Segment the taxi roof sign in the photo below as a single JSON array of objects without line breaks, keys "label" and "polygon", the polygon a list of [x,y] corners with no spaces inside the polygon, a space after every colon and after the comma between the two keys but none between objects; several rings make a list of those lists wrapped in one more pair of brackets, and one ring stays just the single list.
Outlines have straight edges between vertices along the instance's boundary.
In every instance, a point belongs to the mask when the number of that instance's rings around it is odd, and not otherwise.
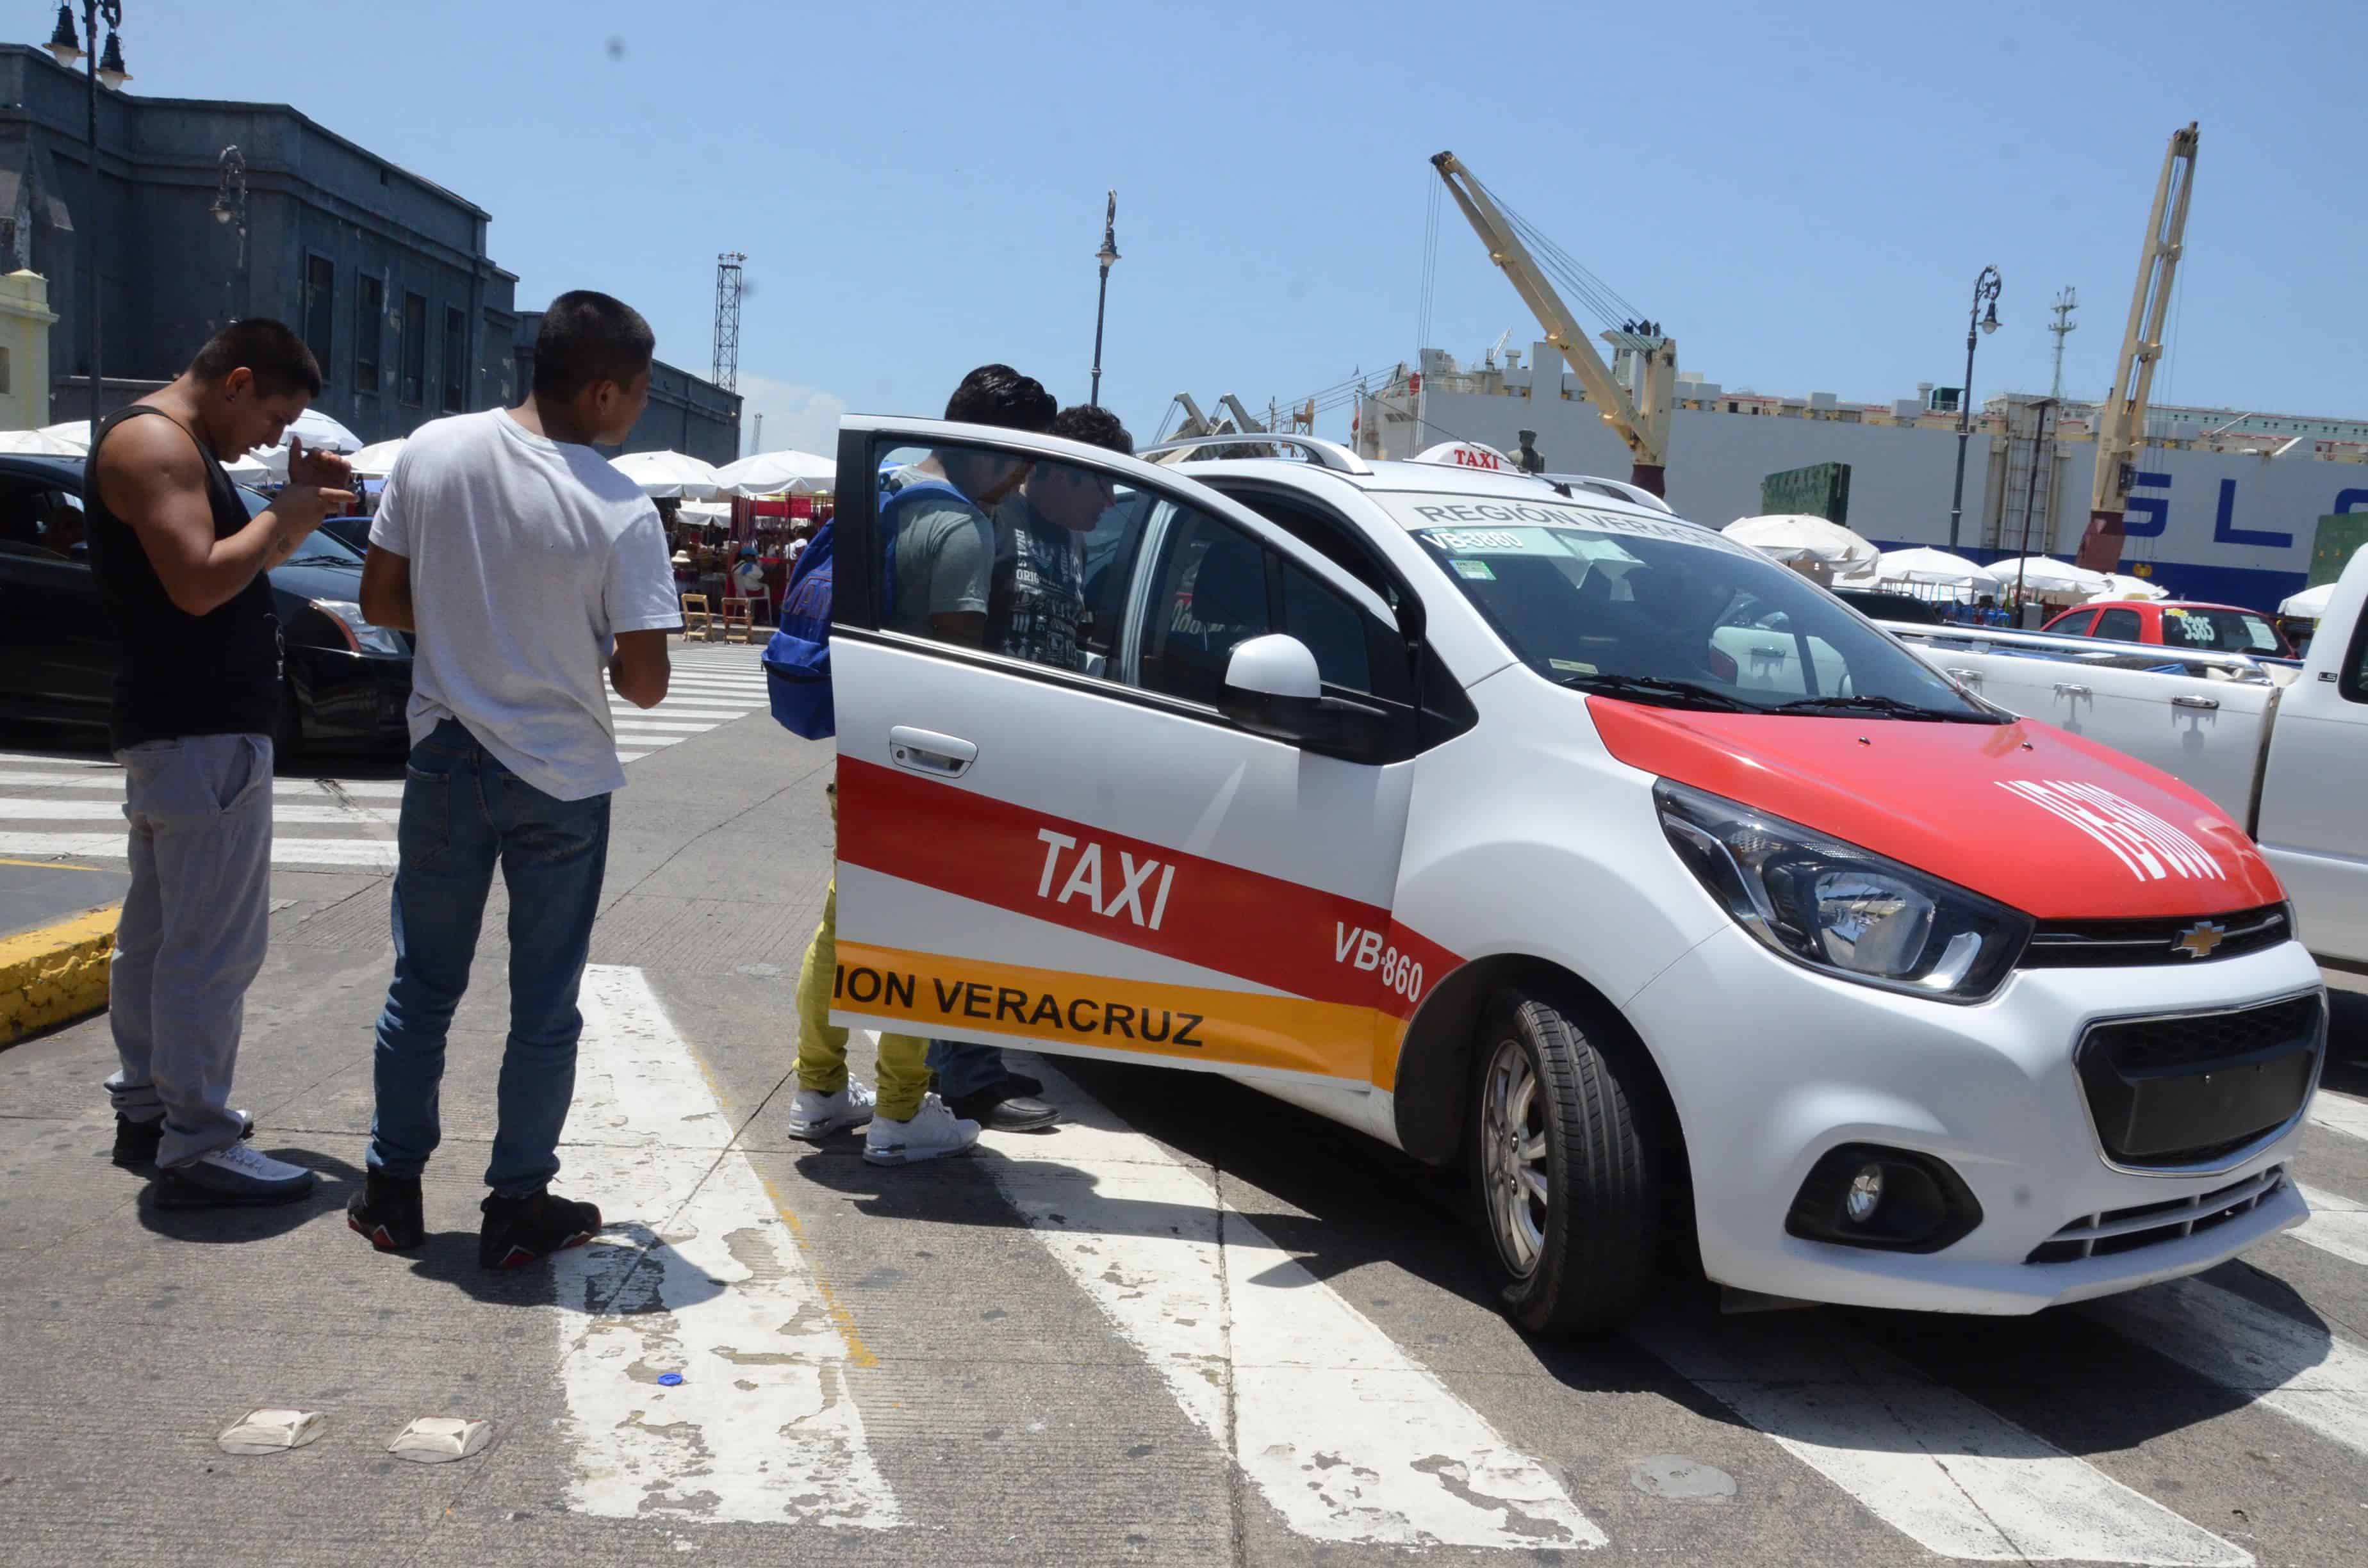
[{"label": "taxi roof sign", "polygon": [[1451,441],[1435,445],[1417,454],[1412,460],[1499,472],[1518,473],[1521,472],[1513,460],[1502,452],[1480,443],[1469,441]]}]

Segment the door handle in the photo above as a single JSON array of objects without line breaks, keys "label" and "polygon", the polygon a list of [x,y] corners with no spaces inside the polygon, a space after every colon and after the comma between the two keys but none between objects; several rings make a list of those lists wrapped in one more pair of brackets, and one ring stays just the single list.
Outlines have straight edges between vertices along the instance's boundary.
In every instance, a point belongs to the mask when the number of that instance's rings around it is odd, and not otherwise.
[{"label": "door handle", "polygon": [[892,760],[898,766],[938,778],[955,778],[965,772],[977,756],[977,745],[966,740],[913,727],[898,726],[890,729]]},{"label": "door handle", "polygon": [[1978,685],[1982,683],[1983,675],[1981,671],[1970,668],[1949,668],[1946,673],[1968,684]]},{"label": "door handle", "polygon": [[2202,695],[2184,694],[2172,697],[2172,705],[2180,707],[2211,710],[2216,710],[2221,705],[2219,699]]},{"label": "door handle", "polygon": [[2085,685],[2075,683],[2055,683],[2053,688],[2055,694],[2070,698],[2084,698],[2092,696],[2091,688]]}]

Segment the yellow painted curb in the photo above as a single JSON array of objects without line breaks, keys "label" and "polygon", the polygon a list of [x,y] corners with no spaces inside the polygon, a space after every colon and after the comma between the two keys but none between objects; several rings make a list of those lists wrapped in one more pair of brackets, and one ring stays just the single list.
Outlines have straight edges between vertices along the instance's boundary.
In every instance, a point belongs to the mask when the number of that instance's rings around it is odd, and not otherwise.
[{"label": "yellow painted curb", "polygon": [[12,1043],[26,1034],[96,1012],[108,1005],[108,967],[120,904],[96,909],[44,927],[0,938],[0,1046]]}]

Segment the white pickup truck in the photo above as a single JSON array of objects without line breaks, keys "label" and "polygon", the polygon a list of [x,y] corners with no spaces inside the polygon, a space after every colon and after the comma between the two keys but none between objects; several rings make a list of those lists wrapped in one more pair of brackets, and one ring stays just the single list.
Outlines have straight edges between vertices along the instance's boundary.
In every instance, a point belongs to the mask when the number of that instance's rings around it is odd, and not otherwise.
[{"label": "white pickup truck", "polygon": [[2339,967],[2368,969],[2368,550],[2349,562],[2299,671],[2248,657],[2032,633],[1886,622],[1885,627],[1932,665],[1994,703],[2115,748],[2177,777],[2247,825],[2294,901],[2299,935],[2316,956]]}]

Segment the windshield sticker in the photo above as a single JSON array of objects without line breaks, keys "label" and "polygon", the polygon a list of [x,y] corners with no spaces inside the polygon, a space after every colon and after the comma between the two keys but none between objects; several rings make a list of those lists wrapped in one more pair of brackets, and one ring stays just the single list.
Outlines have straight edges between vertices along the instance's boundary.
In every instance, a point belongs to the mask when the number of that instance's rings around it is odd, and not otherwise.
[{"label": "windshield sticker", "polygon": [[1515,547],[1452,543],[1444,535],[1453,529],[1458,539],[1494,535],[1488,525],[1511,525],[1662,540],[1732,553],[1757,554],[1707,528],[1673,518],[1651,517],[1568,505],[1495,500],[1461,501],[1446,495],[1422,496],[1394,494],[1380,497],[1404,526],[1452,550]]},{"label": "windshield sticker", "polygon": [[1428,535],[1447,550],[1455,551],[1520,551],[1526,547],[1523,534],[1508,530],[1472,530],[1433,529]]},{"label": "windshield sticker", "polygon": [[1553,669],[1566,673],[1592,676],[1600,673],[1598,666],[1592,664],[1558,658],[1549,658],[1548,663]]},{"label": "windshield sticker", "polygon": [[2140,883],[2175,876],[2187,880],[2223,881],[2226,875],[2217,861],[2187,834],[2142,806],[2100,786],[2073,780],[1999,780],[1999,786],[2079,829],[2112,853]]},{"label": "windshield sticker", "polygon": [[1473,580],[1495,581],[1495,573],[1485,561],[1466,559],[1453,559],[1451,564],[1461,576]]}]

